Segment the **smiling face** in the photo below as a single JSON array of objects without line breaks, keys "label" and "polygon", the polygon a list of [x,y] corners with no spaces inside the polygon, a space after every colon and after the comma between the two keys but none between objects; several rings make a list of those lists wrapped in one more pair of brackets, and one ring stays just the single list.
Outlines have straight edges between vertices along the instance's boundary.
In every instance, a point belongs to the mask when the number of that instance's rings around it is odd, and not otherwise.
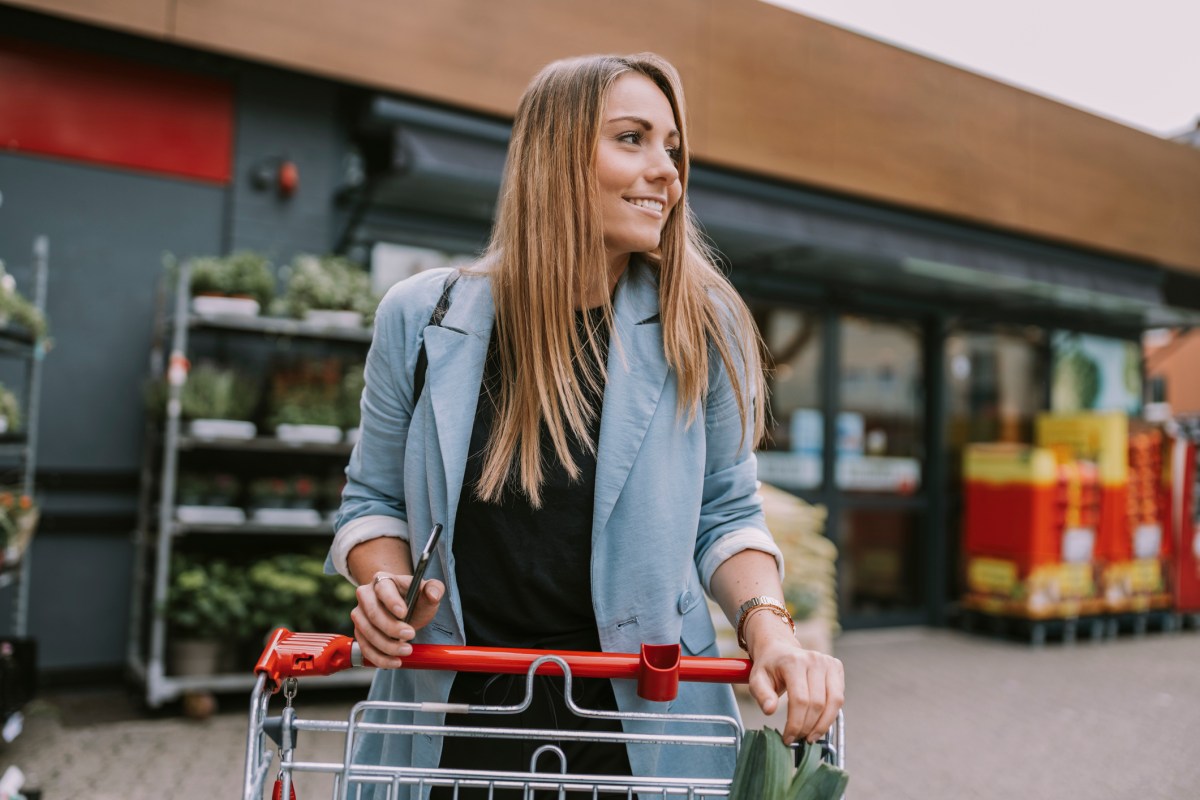
[{"label": "smiling face", "polygon": [[681,141],[671,104],[661,89],[649,78],[635,71],[619,76],[609,89],[602,117],[595,159],[595,171],[599,193],[604,242],[612,283],[622,274],[632,253],[653,251],[658,248],[662,231],[670,213],[683,195],[678,169]]}]

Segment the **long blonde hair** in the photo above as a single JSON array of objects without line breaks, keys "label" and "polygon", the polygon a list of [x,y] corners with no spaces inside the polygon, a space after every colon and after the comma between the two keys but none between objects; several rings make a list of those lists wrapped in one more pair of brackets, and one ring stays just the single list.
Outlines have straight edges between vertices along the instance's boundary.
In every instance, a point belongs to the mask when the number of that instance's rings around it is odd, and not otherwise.
[{"label": "long blonde hair", "polygon": [[[588,431],[595,415],[584,392],[600,393],[606,380],[603,343],[594,326],[579,334],[574,319],[599,276],[608,275],[594,162],[607,93],[618,77],[631,71],[646,76],[662,90],[672,107],[680,137],[679,176],[684,193],[666,221],[658,250],[641,256],[657,273],[665,359],[678,378],[678,415],[691,425],[709,390],[710,348],[720,357],[736,395],[744,440],[749,430],[755,443],[763,437],[765,392],[761,366],[761,340],[744,303],[719,269],[687,205],[688,143],[682,87],[675,67],[654,54],[571,58],[548,64],[533,80],[518,104],[492,236],[480,266],[492,277],[500,374],[495,415],[476,496],[496,503],[512,480],[536,508],[540,505],[544,467],[540,442],[544,423],[555,453],[573,480],[580,472],[567,447],[572,435],[592,454],[596,449]],[[611,329],[611,301],[605,301],[603,329]]]}]

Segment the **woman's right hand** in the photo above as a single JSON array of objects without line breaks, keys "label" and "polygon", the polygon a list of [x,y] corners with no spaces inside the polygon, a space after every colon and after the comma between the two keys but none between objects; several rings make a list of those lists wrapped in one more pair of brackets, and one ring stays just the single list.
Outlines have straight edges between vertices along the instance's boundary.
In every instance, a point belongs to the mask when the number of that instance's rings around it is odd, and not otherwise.
[{"label": "woman's right hand", "polygon": [[371,582],[360,585],[357,590],[357,604],[351,613],[356,638],[365,659],[379,668],[399,668],[403,659],[412,653],[411,641],[417,630],[429,623],[434,617],[445,592],[445,585],[436,579],[423,581],[414,616],[410,624],[403,621],[408,610],[404,600],[413,577],[381,571],[376,573]]}]

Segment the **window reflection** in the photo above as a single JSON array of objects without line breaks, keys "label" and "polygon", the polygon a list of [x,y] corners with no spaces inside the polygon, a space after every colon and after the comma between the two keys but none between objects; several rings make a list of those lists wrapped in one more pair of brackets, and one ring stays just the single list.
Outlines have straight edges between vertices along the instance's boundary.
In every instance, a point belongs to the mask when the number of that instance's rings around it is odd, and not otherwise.
[{"label": "window reflection", "polygon": [[845,490],[906,495],[914,493],[920,488],[924,429],[924,377],[922,355],[922,334],[918,323],[849,316],[843,318],[840,369],[841,412],[838,419],[837,484]]},{"label": "window reflection", "polygon": [[770,405],[769,437],[759,455],[759,476],[764,481],[793,491],[820,487],[821,482],[822,423],[819,410],[821,400],[820,373],[823,333],[820,317],[816,312],[796,309],[759,307],[754,312],[770,356],[771,369],[768,374]]}]

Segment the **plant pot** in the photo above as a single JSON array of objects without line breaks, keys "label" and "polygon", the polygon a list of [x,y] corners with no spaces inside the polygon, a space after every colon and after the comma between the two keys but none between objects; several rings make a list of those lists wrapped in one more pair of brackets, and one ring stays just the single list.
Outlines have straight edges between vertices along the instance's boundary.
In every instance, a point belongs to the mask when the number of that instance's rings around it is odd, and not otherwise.
[{"label": "plant pot", "polygon": [[245,522],[246,516],[243,509],[230,506],[188,505],[180,505],[175,508],[176,518],[180,523],[202,525],[239,525]]},{"label": "plant pot", "polygon": [[169,645],[170,674],[178,676],[216,675],[222,666],[223,644],[217,639],[182,638],[172,640]]},{"label": "plant pot", "polygon": [[320,514],[313,509],[277,508],[259,508],[253,511],[252,518],[255,523],[272,526],[287,527],[315,527],[320,525],[322,521]]},{"label": "plant pot", "polygon": [[260,304],[253,298],[216,295],[199,295],[192,298],[192,311],[201,316],[258,316],[261,310]]},{"label": "plant pot", "polygon": [[339,427],[327,425],[289,424],[280,424],[275,428],[276,436],[282,441],[299,444],[308,443],[336,444],[342,441],[343,433]]},{"label": "plant pot", "polygon": [[236,439],[241,440],[254,439],[257,434],[257,428],[252,422],[220,419],[193,419],[189,424],[188,429],[191,436],[203,439]]},{"label": "plant pot", "polygon": [[363,316],[361,312],[348,310],[311,309],[305,312],[305,321],[313,325],[331,328],[363,328]]}]

